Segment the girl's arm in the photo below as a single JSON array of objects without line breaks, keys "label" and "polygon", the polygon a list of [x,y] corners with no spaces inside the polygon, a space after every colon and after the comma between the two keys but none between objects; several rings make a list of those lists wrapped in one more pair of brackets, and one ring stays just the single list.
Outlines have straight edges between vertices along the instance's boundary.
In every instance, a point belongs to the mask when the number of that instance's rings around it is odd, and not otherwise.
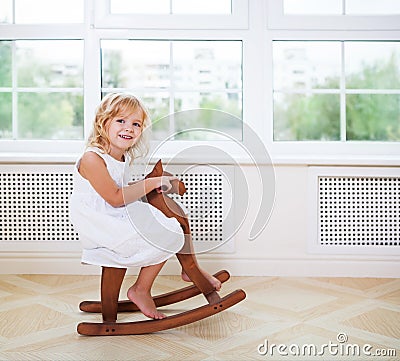
[{"label": "girl's arm", "polygon": [[167,191],[171,188],[170,180],[171,181],[177,178],[175,177],[158,177],[145,179],[134,183],[122,188],[117,185],[110,175],[105,164],[103,159],[97,154],[93,152],[86,152],[81,159],[79,167],[79,172],[83,177],[89,181],[92,186],[101,197],[113,207],[119,207],[137,200],[144,196],[151,191],[159,188],[166,185]]}]

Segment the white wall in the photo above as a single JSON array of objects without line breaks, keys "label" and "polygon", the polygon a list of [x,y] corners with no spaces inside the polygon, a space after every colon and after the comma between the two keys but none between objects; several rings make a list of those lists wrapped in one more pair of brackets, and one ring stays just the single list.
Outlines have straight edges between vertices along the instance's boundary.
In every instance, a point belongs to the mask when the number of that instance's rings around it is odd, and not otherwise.
[{"label": "white wall", "polygon": [[[253,220],[257,212],[259,203],[259,189],[257,169],[252,165],[242,166],[250,183],[249,213],[235,237],[235,253],[229,253],[203,254],[199,256],[200,264],[209,270],[213,272],[223,268],[227,269],[235,276],[310,276],[385,277],[397,277],[400,273],[400,257],[387,255],[333,255],[311,254],[307,251],[308,233],[308,214],[309,200],[307,192],[308,184],[308,165],[284,165],[275,165],[276,197],[274,207],[267,226],[258,238],[252,241],[248,238]],[[0,273],[55,273],[78,274],[99,274],[99,268],[80,264],[80,252],[76,247],[66,251],[43,251],[39,243],[36,250],[3,250],[0,254]],[[174,256],[166,265],[163,270],[163,274],[178,274],[180,269],[179,265]],[[132,269],[130,273],[134,273],[138,270]],[[244,205],[240,201],[239,207]]]},{"label": "white wall", "polygon": [[[308,167],[299,165],[283,165],[275,166],[276,186],[276,194],[275,205],[270,220],[260,237],[253,241],[248,241],[248,235],[251,227],[250,216],[236,237],[236,253],[230,256],[206,257],[205,263],[216,269],[216,265],[230,269],[234,274],[241,275],[315,276],[379,277],[397,277],[400,273],[400,257],[396,256],[364,255],[334,255],[312,254],[308,253],[308,213],[309,209],[308,184]],[[256,180],[255,168],[248,167],[247,171]],[[257,193],[253,191],[251,200],[252,204],[257,203]],[[254,215],[256,206],[251,209]]]}]

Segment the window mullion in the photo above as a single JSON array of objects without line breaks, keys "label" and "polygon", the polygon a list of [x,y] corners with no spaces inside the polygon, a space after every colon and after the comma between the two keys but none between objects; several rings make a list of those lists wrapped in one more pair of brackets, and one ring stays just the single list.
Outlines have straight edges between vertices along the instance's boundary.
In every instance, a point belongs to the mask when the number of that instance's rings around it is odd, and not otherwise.
[{"label": "window mullion", "polygon": [[16,41],[12,41],[12,51],[11,56],[12,56],[11,60],[12,66],[12,139],[18,139],[18,104],[17,81],[17,75],[18,77],[17,68],[16,45]]},{"label": "window mullion", "polygon": [[15,4],[15,0],[13,0],[12,3],[12,24],[16,24],[16,20],[15,11],[16,7]]},{"label": "window mullion", "polygon": [[[169,114],[170,112],[169,121],[169,134],[173,134],[175,129],[175,125],[174,118],[173,114],[175,113],[175,91],[174,70],[174,60],[173,47],[173,43],[171,40],[169,43],[169,52],[170,56],[169,61],[169,66],[170,86],[169,107]],[[171,3],[172,5],[172,0]]]},{"label": "window mullion", "polygon": [[347,125],[346,118],[346,91],[345,68],[345,44],[343,40],[341,43],[341,69],[340,92],[340,140],[342,141],[346,141],[347,139],[346,128],[347,130],[346,123]]}]

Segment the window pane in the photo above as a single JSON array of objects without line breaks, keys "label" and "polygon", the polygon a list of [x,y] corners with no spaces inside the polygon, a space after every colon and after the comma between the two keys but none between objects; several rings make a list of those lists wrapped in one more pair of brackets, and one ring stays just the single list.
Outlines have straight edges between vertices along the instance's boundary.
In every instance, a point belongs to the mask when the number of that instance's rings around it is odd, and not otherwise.
[{"label": "window pane", "polygon": [[73,95],[69,93],[18,93],[18,138],[23,139],[83,139],[83,95]]},{"label": "window pane", "polygon": [[139,0],[110,0],[110,7],[111,13],[120,14],[170,14],[170,0],[145,0],[147,1]]},{"label": "window pane", "polygon": [[11,93],[0,93],[0,139],[8,139],[12,138],[12,97]]},{"label": "window pane", "polygon": [[[229,113],[231,118],[242,119],[242,41],[206,41],[156,40],[152,41],[138,40],[103,40],[102,44],[102,83],[103,91],[108,92],[113,90],[134,92],[145,101],[154,121],[153,138],[163,140],[166,134],[172,134],[187,126],[191,128],[198,127],[210,128],[212,119],[207,116],[198,122],[188,124],[178,123],[173,116],[167,118],[169,114],[203,108]],[[226,125],[226,119],[219,124],[215,118],[212,127],[228,133],[238,139],[242,139],[242,125],[237,123]]]},{"label": "window pane", "polygon": [[156,140],[162,140],[170,135],[170,125],[166,118],[169,113],[170,115],[170,98],[169,93],[145,93],[140,96],[148,110],[153,123],[152,130],[152,138]]},{"label": "window pane", "polygon": [[[102,42],[102,88],[159,88],[163,89],[173,86],[180,89],[205,89],[209,90],[232,89],[242,89],[241,75],[242,71],[241,41],[171,41],[108,40]],[[171,49],[173,49],[173,75],[170,67],[171,59]]]},{"label": "window pane", "polygon": [[[208,93],[186,92],[184,93],[177,93],[175,99],[175,108],[178,115],[175,119],[175,127],[176,131],[181,131],[196,128],[204,128],[210,130],[214,130],[221,132],[239,140],[242,140],[242,126],[241,122],[242,116],[242,102],[241,95],[234,93]],[[210,131],[204,132],[190,132],[184,133],[175,139],[193,140],[197,139],[208,140],[218,140],[222,137]],[[228,140],[226,137],[221,140]]]},{"label": "window pane", "polygon": [[396,0],[346,0],[346,14],[353,15],[387,15],[400,14],[400,1]]},{"label": "window pane", "polygon": [[[233,93],[209,93],[201,93],[185,92],[185,93],[175,93],[174,104],[175,112],[171,115],[169,109],[169,98],[164,94],[145,95],[141,97],[145,103],[151,115],[153,123],[153,139],[161,140],[177,132],[195,128],[205,128],[218,131],[228,135],[236,139],[242,139],[242,126],[241,122],[242,114],[242,103],[241,94]],[[174,138],[179,139],[191,140],[195,139],[210,140],[220,139],[221,137],[214,134],[209,132],[188,132]]]},{"label": "window pane", "polygon": [[47,23],[82,23],[84,15],[84,0],[61,0],[56,1],[52,0],[15,0],[15,18],[17,24],[31,24],[38,23],[36,24]]},{"label": "window pane", "polygon": [[[230,113],[237,117],[241,117],[242,113],[242,101],[241,96],[237,93],[211,92],[213,93],[195,92],[177,92],[175,95],[175,112],[201,108],[213,109]],[[199,124],[199,126],[209,126],[205,124]]]},{"label": "window pane", "polygon": [[129,1],[123,0],[110,0],[110,5],[111,13],[122,14],[231,14],[231,0],[204,0],[200,1],[196,0],[130,0]]},{"label": "window pane", "polygon": [[203,1],[195,0],[172,0],[172,12],[176,14],[231,14],[231,0],[201,0]]},{"label": "window pane", "polygon": [[204,89],[209,90],[232,89],[241,89],[242,85],[241,73],[242,53],[242,45],[240,41],[176,41],[173,48],[174,66],[174,83],[177,88],[182,89]]},{"label": "window pane", "polygon": [[33,40],[31,41],[16,41],[17,47],[17,63],[18,87],[83,87],[83,42],[78,40]]},{"label": "window pane", "polygon": [[347,128],[347,140],[365,140],[388,141],[400,141],[400,95],[382,94],[349,94],[346,98]]},{"label": "window pane", "polygon": [[311,15],[338,15],[342,14],[342,0],[283,0],[283,8],[284,14]]},{"label": "window pane", "polygon": [[346,88],[361,89],[400,89],[400,42],[345,42],[345,58],[346,80]]},{"label": "window pane", "polygon": [[1,63],[0,70],[0,87],[11,87],[12,85],[12,73],[11,66],[12,42],[10,41],[0,41],[0,65]]},{"label": "window pane", "polygon": [[12,0],[0,0],[0,24],[3,23],[9,24],[12,23]]},{"label": "window pane", "polygon": [[340,97],[336,94],[290,94],[274,93],[274,140],[281,141],[281,140],[292,141],[315,140],[340,140]]},{"label": "window pane", "polygon": [[170,66],[170,41],[134,41],[126,40],[108,41],[101,41],[102,53],[102,88],[117,88],[121,87],[130,88],[165,88],[170,86],[170,76],[169,72]]},{"label": "window pane", "polygon": [[[389,15],[400,14],[400,2],[397,0],[348,0],[345,1],[341,0],[283,0],[283,8],[284,14],[293,15],[344,15],[342,14],[351,15]],[[343,9],[343,2],[345,5],[345,9]]]},{"label": "window pane", "polygon": [[286,89],[290,88],[305,89],[317,88],[322,89],[328,89],[339,88],[340,83],[341,65],[340,67],[341,59],[340,42],[298,41],[274,41],[273,48],[274,89]]}]

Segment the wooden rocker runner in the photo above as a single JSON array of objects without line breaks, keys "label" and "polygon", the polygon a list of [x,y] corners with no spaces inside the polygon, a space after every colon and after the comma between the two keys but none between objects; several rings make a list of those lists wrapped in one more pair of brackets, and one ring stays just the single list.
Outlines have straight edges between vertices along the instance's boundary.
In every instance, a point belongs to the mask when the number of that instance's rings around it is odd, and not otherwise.
[{"label": "wooden rocker runner", "polygon": [[[179,261],[183,269],[194,284],[175,291],[159,295],[153,298],[157,307],[165,306],[188,299],[202,293],[205,297],[208,303],[200,307],[161,319],[130,322],[117,322],[117,313],[138,311],[137,306],[129,300],[118,301],[121,285],[126,272],[126,268],[102,267],[101,288],[101,301],[83,301],[80,305],[80,310],[85,312],[102,313],[103,323],[83,322],[78,324],[77,333],[84,335],[102,336],[111,335],[130,335],[151,333],[181,326],[206,318],[225,310],[243,300],[247,296],[243,290],[237,290],[221,298],[209,281],[200,272],[193,250],[190,228],[188,220],[184,212],[176,202],[164,194],[154,190],[146,196],[149,203],[159,209],[168,217],[175,217],[179,222],[185,234],[185,245],[177,255]],[[163,172],[162,162],[158,161],[151,173],[145,178],[171,174]],[[184,194],[186,190],[182,181],[174,182],[171,193]],[[222,282],[228,281],[230,274],[224,270],[213,275]]]}]

